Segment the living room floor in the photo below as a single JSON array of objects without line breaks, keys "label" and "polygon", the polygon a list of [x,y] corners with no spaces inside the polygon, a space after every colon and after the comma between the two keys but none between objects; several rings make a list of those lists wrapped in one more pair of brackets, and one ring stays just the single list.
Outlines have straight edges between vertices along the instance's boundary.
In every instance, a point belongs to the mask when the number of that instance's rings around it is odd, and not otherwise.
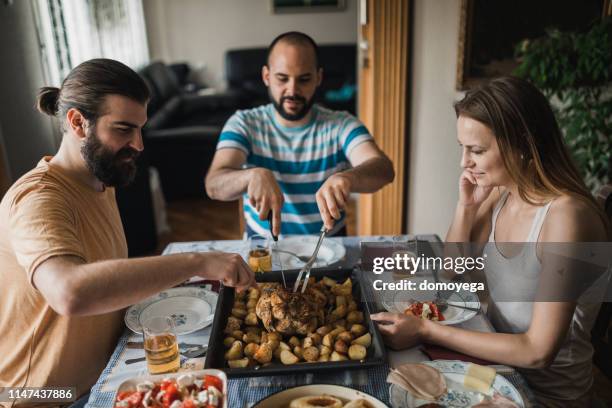
[{"label": "living room floor", "polygon": [[[171,231],[162,235],[159,240],[157,254],[160,254],[169,242],[237,239],[241,238],[239,219],[240,215],[238,201],[230,202],[223,202],[204,199],[186,199],[168,203],[166,208],[168,221]],[[594,367],[594,375],[595,379],[594,386],[595,395],[608,406],[612,407],[612,379],[608,379],[600,370]],[[351,199],[347,212],[347,230],[349,235],[356,235],[356,202]]]}]

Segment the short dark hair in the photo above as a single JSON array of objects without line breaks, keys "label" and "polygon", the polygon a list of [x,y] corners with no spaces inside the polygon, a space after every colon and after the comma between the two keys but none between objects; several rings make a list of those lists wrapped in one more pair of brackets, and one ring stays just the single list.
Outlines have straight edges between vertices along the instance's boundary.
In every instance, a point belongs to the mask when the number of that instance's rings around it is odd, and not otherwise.
[{"label": "short dark hair", "polygon": [[44,87],[39,90],[36,108],[41,112],[50,115],[63,117],[72,108],[76,108],[89,121],[95,122],[101,113],[101,108],[107,95],[115,94],[124,96],[143,104],[147,103],[150,97],[150,91],[143,79],[134,71],[123,63],[110,59],[99,58],[86,61],[74,68],[67,76],[62,83],[61,88],[53,87]]},{"label": "short dark hair", "polygon": [[266,60],[266,65],[268,65],[270,56],[276,44],[280,42],[286,42],[292,45],[309,46],[313,49],[315,56],[315,64],[316,68],[320,68],[319,61],[319,50],[317,45],[315,41],[308,35],[304,33],[296,31],[289,31],[291,32],[286,32],[279,35],[271,42],[268,48]]}]

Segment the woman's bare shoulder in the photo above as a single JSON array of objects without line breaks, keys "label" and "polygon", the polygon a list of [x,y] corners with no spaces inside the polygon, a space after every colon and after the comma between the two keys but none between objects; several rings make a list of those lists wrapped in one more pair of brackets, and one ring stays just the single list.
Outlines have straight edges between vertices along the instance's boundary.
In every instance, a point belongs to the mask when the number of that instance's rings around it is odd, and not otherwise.
[{"label": "woman's bare shoulder", "polygon": [[562,195],[554,200],[550,208],[541,232],[540,241],[549,242],[595,242],[607,240],[606,230],[599,213],[593,205],[577,197],[568,195]]}]

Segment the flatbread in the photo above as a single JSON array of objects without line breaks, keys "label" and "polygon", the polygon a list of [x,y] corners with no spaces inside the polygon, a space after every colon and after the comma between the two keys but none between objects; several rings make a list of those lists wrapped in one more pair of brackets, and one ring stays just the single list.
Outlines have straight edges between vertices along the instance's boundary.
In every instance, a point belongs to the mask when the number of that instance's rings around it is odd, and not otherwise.
[{"label": "flatbread", "polygon": [[434,401],[436,400],[447,392],[446,382],[443,376],[439,371],[432,367],[424,364],[405,364],[395,369],[393,369],[387,378],[387,382],[395,384],[401,387],[417,398],[425,400]]}]

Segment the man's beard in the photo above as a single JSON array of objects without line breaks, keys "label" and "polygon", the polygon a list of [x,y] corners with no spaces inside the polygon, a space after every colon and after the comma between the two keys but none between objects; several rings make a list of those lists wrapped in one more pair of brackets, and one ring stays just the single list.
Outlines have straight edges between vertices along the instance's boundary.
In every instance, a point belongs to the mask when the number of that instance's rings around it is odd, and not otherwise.
[{"label": "man's beard", "polygon": [[[304,97],[295,95],[293,96],[289,96],[281,97],[278,103],[270,93],[269,95],[271,99],[276,110],[283,119],[290,121],[299,121],[307,115],[313,105],[315,98],[314,94],[308,101]],[[302,108],[294,114],[292,114],[286,111],[283,106],[285,100],[291,100],[297,102],[302,103]]]},{"label": "man's beard", "polygon": [[[87,134],[87,138],[81,148],[81,153],[85,161],[88,168],[97,179],[101,181],[104,185],[114,187],[123,187],[128,185],[135,179],[137,168],[136,161],[140,153],[132,148],[126,147],[114,153],[103,144],[97,136],[94,128]],[[125,161],[126,158],[131,158],[131,160]]]}]

